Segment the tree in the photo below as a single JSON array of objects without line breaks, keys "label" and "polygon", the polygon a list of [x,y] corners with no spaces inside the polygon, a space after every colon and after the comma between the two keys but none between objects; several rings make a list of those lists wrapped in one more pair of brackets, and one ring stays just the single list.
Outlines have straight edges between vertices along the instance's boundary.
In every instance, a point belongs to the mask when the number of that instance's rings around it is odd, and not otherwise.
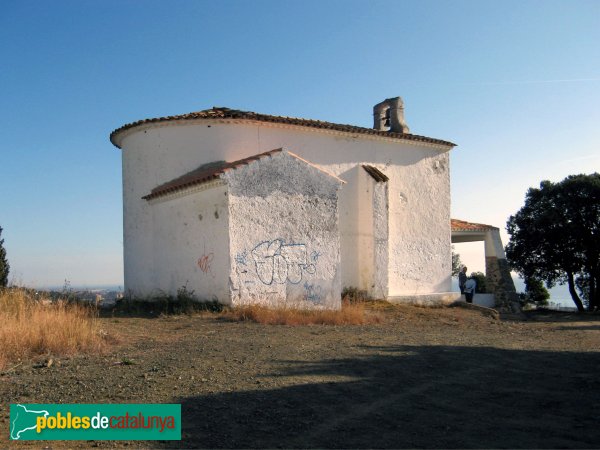
[{"label": "tree", "polygon": [[526,303],[530,303],[534,304],[538,306],[544,306],[548,304],[548,300],[550,297],[548,290],[544,286],[542,281],[538,279],[532,278],[526,278],[525,281],[525,292],[520,294],[521,299]]},{"label": "tree", "polygon": [[[0,287],[6,287],[8,283],[8,276],[10,267],[8,262],[6,258],[6,251],[3,246],[4,242],[4,239],[0,239],[0,282]],[[0,238],[2,233],[2,227],[0,227]]]},{"label": "tree", "polygon": [[462,267],[462,263],[460,259],[460,255],[459,254],[454,252],[454,246],[452,246],[452,276],[454,277],[458,276],[459,272],[460,272]]},{"label": "tree", "polygon": [[469,278],[473,278],[476,282],[476,293],[488,293],[487,284],[487,280],[486,275],[482,272],[472,272]]},{"label": "tree", "polygon": [[568,284],[570,294],[579,311],[584,311],[584,302],[591,311],[599,308],[600,268],[600,174],[594,173],[589,175],[572,175],[557,183],[542,181],[539,188],[530,188],[526,194],[525,205],[514,215],[508,219],[507,228],[510,238],[506,250],[507,257],[512,267],[525,279],[532,278],[544,281],[549,289],[556,284]]}]

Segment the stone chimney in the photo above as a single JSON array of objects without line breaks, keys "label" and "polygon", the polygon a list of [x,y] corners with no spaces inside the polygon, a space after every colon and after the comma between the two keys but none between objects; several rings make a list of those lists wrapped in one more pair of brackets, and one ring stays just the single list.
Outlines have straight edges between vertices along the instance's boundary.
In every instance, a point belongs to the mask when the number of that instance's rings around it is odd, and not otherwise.
[{"label": "stone chimney", "polygon": [[410,133],[409,128],[404,119],[404,103],[400,96],[393,98],[387,99],[373,107],[374,124],[373,129],[380,131],[387,131],[397,133]]}]

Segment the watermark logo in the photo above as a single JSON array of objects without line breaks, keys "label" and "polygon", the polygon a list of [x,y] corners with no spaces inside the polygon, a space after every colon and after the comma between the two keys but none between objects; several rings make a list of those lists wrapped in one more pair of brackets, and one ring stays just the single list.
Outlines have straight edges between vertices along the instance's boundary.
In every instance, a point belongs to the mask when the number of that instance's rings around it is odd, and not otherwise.
[{"label": "watermark logo", "polygon": [[181,440],[181,405],[177,404],[10,404],[10,440]]}]

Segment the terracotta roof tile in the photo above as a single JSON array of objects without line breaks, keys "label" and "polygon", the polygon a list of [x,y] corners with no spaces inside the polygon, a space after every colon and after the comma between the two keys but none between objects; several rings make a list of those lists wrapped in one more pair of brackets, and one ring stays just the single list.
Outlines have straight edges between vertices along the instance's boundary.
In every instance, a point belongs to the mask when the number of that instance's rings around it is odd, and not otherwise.
[{"label": "terracotta roof tile", "polygon": [[498,228],[490,225],[476,223],[472,223],[456,219],[451,219],[451,231],[485,231],[494,229]]},{"label": "terracotta roof tile", "polygon": [[147,200],[151,200],[158,197],[172,193],[219,178],[219,176],[229,170],[235,169],[249,164],[262,158],[273,156],[275,154],[282,152],[282,149],[280,148],[235,161],[232,162],[220,161],[205,164],[190,172],[152,189],[151,193],[141,198]]},{"label": "terracotta roof tile", "polygon": [[317,120],[287,117],[261,114],[253,112],[236,110],[223,107],[214,107],[211,109],[180,115],[146,119],[127,124],[113,131],[110,136],[110,140],[115,146],[120,148],[116,140],[117,135],[124,131],[140,125],[152,123],[182,121],[204,119],[208,120],[213,119],[240,119],[276,123],[281,123],[312,128],[327,129],[344,132],[387,137],[402,140],[416,141],[452,147],[456,145],[447,141],[417,135],[384,131],[350,125],[340,124]]},{"label": "terracotta roof tile", "polygon": [[[150,200],[197,185],[217,179],[224,173],[250,164],[263,158],[271,157],[285,150],[279,148],[232,162],[218,161],[202,165],[196,169],[159,186],[155,188],[147,195],[141,198],[146,200]],[[290,156],[316,169],[322,173],[333,178],[343,185],[345,182],[334,174],[312,163],[289,151],[284,151]]]}]

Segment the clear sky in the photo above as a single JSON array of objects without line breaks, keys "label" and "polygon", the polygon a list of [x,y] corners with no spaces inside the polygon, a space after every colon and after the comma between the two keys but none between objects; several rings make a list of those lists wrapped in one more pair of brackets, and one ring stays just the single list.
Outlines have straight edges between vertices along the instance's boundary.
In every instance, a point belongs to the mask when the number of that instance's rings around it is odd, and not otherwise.
[{"label": "clear sky", "polygon": [[[122,211],[120,151],[108,142],[110,131],[138,119],[185,113],[218,106],[372,127],[372,105],[386,98],[402,95],[411,132],[458,143],[451,155],[452,217],[504,227],[508,217],[522,206],[526,189],[545,179],[557,181],[570,174],[600,171],[600,1],[505,0],[501,1],[330,1],[209,1],[89,0],[55,1],[0,0],[0,222],[14,282],[31,286],[62,285],[66,278],[74,285],[122,284]],[[483,270],[483,244],[462,244],[456,248],[471,270]]]}]

